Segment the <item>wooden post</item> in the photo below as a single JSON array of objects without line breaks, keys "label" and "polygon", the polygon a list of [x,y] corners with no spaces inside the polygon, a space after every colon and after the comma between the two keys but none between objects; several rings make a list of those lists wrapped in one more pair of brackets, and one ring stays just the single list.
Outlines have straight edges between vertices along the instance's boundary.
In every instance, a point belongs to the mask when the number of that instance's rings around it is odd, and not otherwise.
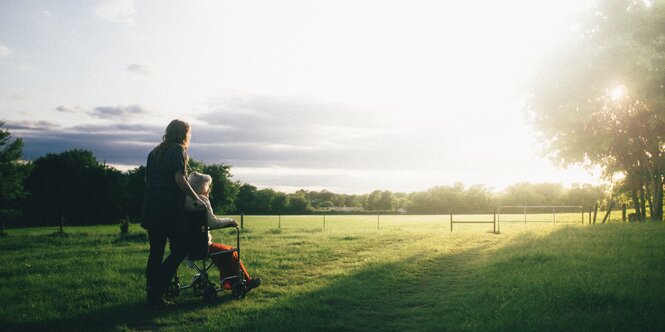
[{"label": "wooden post", "polygon": [[555,225],[556,223],[556,214],[554,206],[552,209],[553,210],[552,214],[553,212],[553,219]]},{"label": "wooden post", "polygon": [[622,222],[626,222],[626,211],[627,207],[625,203],[623,204],[622,205]]},{"label": "wooden post", "polygon": [[591,224],[592,216],[592,212],[593,208],[591,207],[589,207],[588,214],[588,220],[589,224]]},{"label": "wooden post", "polygon": [[450,229],[452,233],[453,230],[453,215],[451,211],[450,213]]},{"label": "wooden post", "polygon": [[244,214],[241,214],[240,217],[240,228],[243,229],[244,229]]},{"label": "wooden post", "polygon": [[379,223],[379,219],[380,215],[381,214],[377,213],[377,229],[380,229]]},{"label": "wooden post", "polygon": [[323,228],[325,231],[326,225],[326,216],[324,213],[323,218]]},{"label": "wooden post", "polygon": [[614,203],[615,202],[611,201],[609,206],[604,217],[602,221],[603,224],[606,223],[607,220],[609,220],[609,217],[613,208]]},{"label": "wooden post", "polygon": [[527,220],[527,209],[528,208],[524,207],[524,224],[526,228]]},{"label": "wooden post", "polygon": [[496,233],[496,211],[492,211],[494,212],[493,215],[493,226],[494,228],[493,233],[497,234]]},{"label": "wooden post", "polygon": [[593,224],[597,223],[596,222],[598,209],[599,204],[597,203],[596,203],[594,208],[593,219]]}]

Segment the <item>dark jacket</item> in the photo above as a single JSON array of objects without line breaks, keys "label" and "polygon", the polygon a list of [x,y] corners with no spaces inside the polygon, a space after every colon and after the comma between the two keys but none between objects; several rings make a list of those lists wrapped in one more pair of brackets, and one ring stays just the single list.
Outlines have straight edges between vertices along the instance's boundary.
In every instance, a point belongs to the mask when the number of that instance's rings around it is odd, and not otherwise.
[{"label": "dark jacket", "polygon": [[186,173],[187,152],[183,147],[177,144],[170,144],[159,155],[155,152],[158,148],[153,149],[150,153],[147,159],[146,174],[146,189],[144,199],[142,214],[142,227],[147,229],[154,228],[168,229],[169,228],[181,228],[184,224],[184,217],[185,193],[179,189],[175,181],[175,174],[181,169],[186,177]]}]

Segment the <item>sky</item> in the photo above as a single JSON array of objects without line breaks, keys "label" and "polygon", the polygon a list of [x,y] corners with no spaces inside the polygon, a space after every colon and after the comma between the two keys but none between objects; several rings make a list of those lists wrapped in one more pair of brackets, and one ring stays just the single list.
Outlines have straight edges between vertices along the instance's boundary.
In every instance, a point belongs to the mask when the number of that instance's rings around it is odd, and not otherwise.
[{"label": "sky", "polygon": [[411,192],[454,183],[482,184],[497,191],[518,182],[600,183],[598,172],[580,167],[560,168],[545,156],[536,131],[530,127],[525,106],[528,79],[543,61],[576,34],[574,16],[590,4],[575,0],[549,1],[519,0],[491,1],[346,1],[342,0],[264,1],[12,1],[0,0],[0,118],[13,135],[25,140],[24,158],[29,160],[75,148],[91,150],[98,159],[125,171],[144,164],[147,154],[159,141],[168,122],[178,117],[193,125],[189,156],[206,164],[221,163],[232,166],[233,180],[287,192],[298,190],[327,190],[340,193],[366,193],[376,190]]}]

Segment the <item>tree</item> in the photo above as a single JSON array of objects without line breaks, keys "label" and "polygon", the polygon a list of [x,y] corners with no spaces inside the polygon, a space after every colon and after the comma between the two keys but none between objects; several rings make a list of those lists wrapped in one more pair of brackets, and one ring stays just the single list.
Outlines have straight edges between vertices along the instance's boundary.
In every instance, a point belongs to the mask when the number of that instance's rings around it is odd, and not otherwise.
[{"label": "tree", "polygon": [[548,152],[563,165],[578,164],[600,165],[608,177],[615,172],[624,172],[634,205],[644,215],[644,206],[650,206],[652,220],[663,220],[663,178],[665,170],[665,77],[662,73],[665,66],[665,4],[626,0],[622,1],[602,1],[582,16],[580,33],[568,47],[562,47],[560,54],[554,54],[533,79],[529,105],[535,127],[540,130]]},{"label": "tree", "polygon": [[[23,198],[25,193],[23,189],[23,182],[29,166],[20,163],[23,151],[23,141],[19,138],[12,141],[10,132],[6,129],[0,129],[0,180],[0,218],[4,229],[5,221],[16,218],[20,213],[19,199]],[[0,128],[4,127],[4,122],[0,121]]]},{"label": "tree", "polygon": [[39,225],[58,225],[63,217],[68,224],[86,224],[109,223],[115,222],[124,216],[123,195],[123,178],[121,172],[98,162],[91,151],[75,149],[58,154],[48,154],[35,160],[31,171],[25,182],[25,187],[29,194],[26,199],[24,210],[32,222]]},{"label": "tree", "polygon": [[265,213],[263,214],[271,213],[271,209],[272,203],[275,193],[275,191],[269,188],[265,188],[267,189],[262,189],[257,191],[256,196],[256,208],[258,213]]},{"label": "tree", "polygon": [[257,209],[256,195],[257,189],[256,187],[249,184],[242,184],[239,188],[235,203],[236,208],[236,212],[246,214],[251,213],[255,213]]},{"label": "tree", "polygon": [[235,210],[235,203],[239,190],[238,184],[230,180],[232,176],[230,172],[230,166],[222,164],[213,164],[209,165],[204,165],[203,172],[211,176],[213,180],[210,195],[211,204],[215,212],[222,214],[229,213]]},{"label": "tree", "polygon": [[366,202],[365,209],[373,211],[379,210],[381,208],[379,207],[382,194],[382,191],[378,190],[376,190],[369,194],[369,195]]},{"label": "tree", "polygon": [[126,179],[125,181],[126,185],[125,185],[126,215],[132,219],[137,219],[141,217],[144,196],[146,187],[145,178],[145,166],[140,166],[135,169],[128,171],[125,175]]},{"label": "tree", "polygon": [[220,164],[215,164],[207,165],[204,163],[189,157],[188,164],[188,172],[197,172],[210,175],[212,179],[209,196],[213,210],[216,213],[222,214],[231,212],[236,210],[235,202],[236,200],[239,188],[238,184],[230,180],[232,176],[230,172],[231,166]]},{"label": "tree", "polygon": [[288,209],[290,213],[308,213],[312,211],[311,203],[307,199],[302,191],[299,191],[295,193],[290,195],[288,200],[289,204]]},{"label": "tree", "polygon": [[461,183],[457,183],[452,186],[439,186],[428,189],[426,192],[422,192],[412,193],[409,198],[410,202],[408,209],[409,212],[418,213],[433,213],[437,214],[458,213],[462,213],[469,212],[467,208],[464,204],[464,185]]},{"label": "tree", "polygon": [[394,196],[392,192],[387,190],[381,193],[381,196],[378,202],[378,209],[386,211],[391,211],[393,208]]},{"label": "tree", "polygon": [[289,201],[289,197],[285,194],[280,192],[276,192],[272,200],[271,205],[271,212],[277,214],[282,214],[287,212],[288,211]]},{"label": "tree", "polygon": [[607,186],[594,186],[587,184],[581,185],[577,184],[573,184],[571,189],[568,190],[563,196],[563,205],[579,205],[585,207],[590,207],[599,202],[601,202],[606,198],[606,194]]}]

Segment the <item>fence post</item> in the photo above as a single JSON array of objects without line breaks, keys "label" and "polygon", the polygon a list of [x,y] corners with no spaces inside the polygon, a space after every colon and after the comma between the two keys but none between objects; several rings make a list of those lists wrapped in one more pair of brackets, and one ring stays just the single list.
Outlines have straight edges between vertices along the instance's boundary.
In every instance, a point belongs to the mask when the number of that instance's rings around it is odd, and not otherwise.
[{"label": "fence post", "polygon": [[626,222],[626,211],[627,207],[625,203],[623,204],[622,205],[622,222]]},{"label": "fence post", "polygon": [[380,217],[380,213],[377,213],[377,230],[380,229],[379,222]]},{"label": "fence post", "polygon": [[453,229],[453,215],[451,211],[450,213],[450,230],[452,233]]},{"label": "fence post", "polygon": [[553,208],[553,219],[555,225],[556,223],[556,214],[555,209],[557,209],[553,207],[552,210]]},{"label": "fence post", "polygon": [[326,225],[326,216],[324,213],[323,218],[323,228],[325,231]]},{"label": "fence post", "polygon": [[581,219],[583,225],[584,223],[584,210],[583,206],[580,206],[581,215]]},{"label": "fence post", "polygon": [[496,210],[494,210],[493,213],[493,220],[494,234],[496,234]]},{"label": "fence post", "polygon": [[527,209],[525,205],[524,210],[524,224],[526,228],[527,220]]},{"label": "fence post", "polygon": [[597,202],[594,207],[593,220],[593,224],[595,224],[596,223],[597,215],[599,205]]},{"label": "fence post", "polygon": [[589,207],[588,214],[588,220],[589,224],[591,224],[592,216],[592,212],[593,208],[591,207]]},{"label": "fence post", "polygon": [[240,217],[240,228],[243,229],[244,229],[244,214],[241,214]]}]

